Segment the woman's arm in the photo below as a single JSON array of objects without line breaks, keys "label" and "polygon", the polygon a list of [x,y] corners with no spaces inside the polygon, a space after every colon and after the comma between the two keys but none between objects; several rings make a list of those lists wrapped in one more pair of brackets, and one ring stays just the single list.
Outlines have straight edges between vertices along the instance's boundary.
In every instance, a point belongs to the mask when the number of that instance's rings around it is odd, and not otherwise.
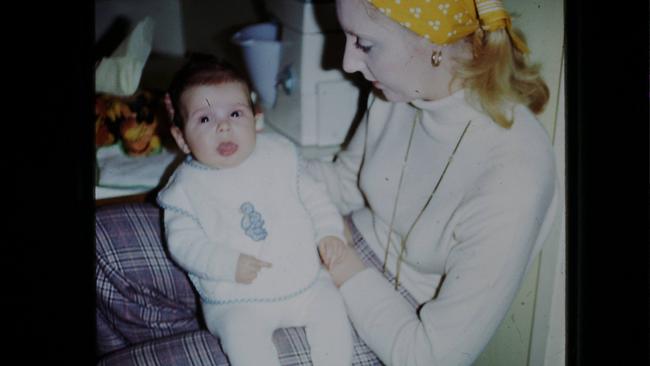
[{"label": "woman's arm", "polygon": [[540,168],[538,174],[526,175],[532,167],[514,166],[512,173],[518,178],[509,182],[499,173],[484,178],[475,194],[469,195],[458,210],[459,222],[455,231],[457,242],[447,258],[445,278],[436,298],[427,302],[417,311],[395,290],[376,269],[358,267],[359,259],[347,259],[341,267],[332,271],[336,281],[343,282],[341,289],[350,317],[360,336],[387,365],[468,365],[473,362],[490,339],[505,315],[518,290],[536,243],[544,239],[545,233],[539,234],[543,224],[554,217],[555,207],[551,203],[555,194],[554,172]]}]

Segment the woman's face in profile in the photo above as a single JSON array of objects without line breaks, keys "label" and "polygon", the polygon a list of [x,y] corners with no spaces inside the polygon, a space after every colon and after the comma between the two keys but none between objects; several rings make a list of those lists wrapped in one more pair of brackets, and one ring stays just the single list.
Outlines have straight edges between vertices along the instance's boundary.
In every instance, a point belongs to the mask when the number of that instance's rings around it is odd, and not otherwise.
[{"label": "woman's face in profile", "polygon": [[416,34],[407,30],[381,13],[363,0],[336,0],[338,20],[345,34],[346,40],[343,62],[343,69],[349,73],[359,72],[378,89],[382,91],[387,100],[395,102],[406,102],[418,99],[427,99],[434,100],[449,95],[448,89],[451,73],[443,65],[434,69],[431,64],[431,55],[435,45]]}]

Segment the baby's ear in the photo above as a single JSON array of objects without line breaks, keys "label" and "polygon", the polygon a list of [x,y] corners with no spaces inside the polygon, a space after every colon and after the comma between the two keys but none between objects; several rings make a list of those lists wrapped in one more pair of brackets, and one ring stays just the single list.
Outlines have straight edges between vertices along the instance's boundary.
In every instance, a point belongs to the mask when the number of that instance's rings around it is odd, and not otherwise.
[{"label": "baby's ear", "polygon": [[254,117],[255,119],[255,126],[256,132],[261,132],[264,128],[264,114],[261,112],[257,112]]},{"label": "baby's ear", "polygon": [[182,131],[176,126],[170,126],[170,131],[179,148],[186,154],[190,154],[190,150],[185,140]]},{"label": "baby's ear", "polygon": [[250,94],[253,110],[255,122],[255,126],[256,132],[261,132],[264,128],[264,116],[260,105],[258,102],[257,94],[255,91],[251,91]]},{"label": "baby's ear", "polygon": [[169,93],[165,93],[163,100],[164,102],[165,109],[171,121],[173,121],[174,117],[174,111],[173,107]]}]

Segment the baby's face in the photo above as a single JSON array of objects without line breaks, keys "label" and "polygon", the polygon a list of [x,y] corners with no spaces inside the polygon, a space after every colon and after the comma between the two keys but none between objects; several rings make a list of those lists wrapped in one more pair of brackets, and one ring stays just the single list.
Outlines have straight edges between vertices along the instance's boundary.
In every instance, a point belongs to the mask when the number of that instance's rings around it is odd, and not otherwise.
[{"label": "baby's face", "polygon": [[244,84],[237,82],[230,82],[217,85],[200,85],[192,87],[183,92],[180,99],[184,122],[182,141],[177,140],[182,149],[187,153],[191,152],[198,161],[210,167],[222,169],[236,166],[243,162],[254,150],[256,139],[255,121],[254,114],[249,102],[248,89]]}]

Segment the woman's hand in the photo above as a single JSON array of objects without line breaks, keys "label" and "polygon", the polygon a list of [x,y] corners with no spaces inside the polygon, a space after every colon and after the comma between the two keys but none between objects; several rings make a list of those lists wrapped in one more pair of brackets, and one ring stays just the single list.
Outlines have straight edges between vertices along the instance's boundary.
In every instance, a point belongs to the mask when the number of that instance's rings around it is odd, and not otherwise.
[{"label": "woman's hand", "polygon": [[346,246],[341,258],[328,269],[336,286],[339,287],[345,282],[356,274],[362,271],[366,268],[365,264],[361,260],[353,247]]},{"label": "woman's hand", "polygon": [[326,268],[328,269],[337,263],[342,257],[344,251],[347,245],[343,241],[337,237],[333,236],[328,236],[320,240],[318,247],[319,252],[322,261]]},{"label": "woman's hand", "polygon": [[348,245],[345,246],[343,252],[337,261],[329,266],[328,269],[336,286],[339,287],[345,282],[356,274],[362,271],[367,267],[365,265],[361,260],[353,246],[349,245],[352,241],[352,237],[347,226],[346,225],[344,233]]}]

